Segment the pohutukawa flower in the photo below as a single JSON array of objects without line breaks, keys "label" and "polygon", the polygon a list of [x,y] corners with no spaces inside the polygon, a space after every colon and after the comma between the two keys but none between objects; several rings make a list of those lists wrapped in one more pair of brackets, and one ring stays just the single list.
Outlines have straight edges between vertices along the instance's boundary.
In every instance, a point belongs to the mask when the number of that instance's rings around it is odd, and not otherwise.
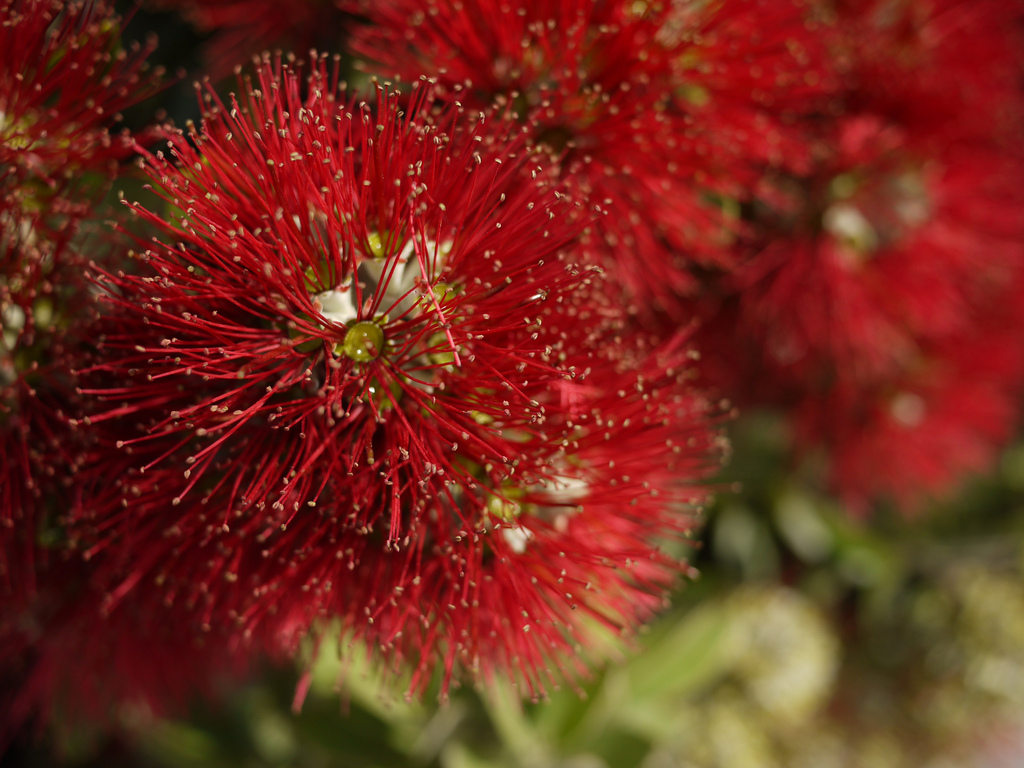
[{"label": "pohutukawa flower", "polygon": [[106,2],[57,2],[53,0],[0,0],[0,340],[0,594],[8,610],[30,596],[49,549],[60,539],[56,510],[69,506],[71,478],[84,446],[66,422],[78,406],[71,371],[86,364],[87,346],[78,332],[93,318],[94,298],[85,278],[83,259],[73,239],[80,220],[94,207],[115,176],[119,162],[133,151],[129,135],[110,135],[119,110],[151,94],[156,88],[155,76],[145,73],[144,58],[148,50],[137,46],[128,52],[120,48],[120,21]]},{"label": "pohutukawa flower", "polygon": [[126,134],[112,135],[109,127],[119,120],[119,111],[156,92],[158,72],[146,73],[145,58],[154,44],[121,48],[120,22],[110,3],[54,0],[1,0],[0,5],[0,194],[7,202],[8,212],[20,218],[46,213],[39,224],[54,227],[64,224],[72,211],[80,217],[105,190],[116,173],[117,163],[132,154],[132,138]]},{"label": "pohutukawa flower", "polygon": [[[1011,7],[996,3],[972,4],[948,0],[924,12],[914,5],[871,4],[842,10],[849,34],[836,56],[844,62],[845,88],[829,121],[814,115],[820,135],[809,172],[767,175],[755,211],[751,257],[729,278],[731,294],[707,328],[707,368],[730,394],[746,401],[786,403],[804,426],[800,434],[828,447],[836,462],[833,480],[861,505],[876,494],[896,496],[904,506],[925,494],[947,488],[960,471],[977,468],[1007,433],[986,410],[947,405],[974,387],[992,394],[994,411],[1005,415],[1021,382],[1020,343],[997,343],[998,363],[981,367],[973,383],[960,348],[988,346],[1000,306],[1019,303],[1020,276],[1024,268],[1024,229],[1021,218],[1024,161],[1018,145],[1024,105],[1019,92],[1021,63]],[[971,417],[977,417],[973,441],[989,449],[962,451],[937,435],[944,430],[967,439]],[[873,483],[866,466],[878,469]],[[906,443],[889,438],[903,433]],[[935,373],[930,385],[924,371]]]},{"label": "pohutukawa flower", "polygon": [[736,356],[750,362],[761,361],[777,371],[770,381],[800,390],[812,381],[826,383],[836,377],[846,384],[878,382],[899,372],[913,359],[918,345],[962,332],[976,324],[979,311],[1002,294],[1021,265],[1017,181],[1022,178],[1020,161],[995,147],[958,146],[928,155],[912,144],[912,136],[874,115],[855,115],[836,123],[831,160],[821,163],[820,174],[791,185],[791,197],[775,193],[765,211],[759,253],[733,276],[743,338],[750,354]]},{"label": "pohutukawa flower", "polygon": [[[514,442],[489,424],[499,416],[532,433],[544,414],[529,392],[572,374],[557,366],[561,348],[541,340],[540,328],[557,309],[557,320],[583,322],[595,311],[578,290],[589,278],[563,252],[582,227],[581,211],[540,173],[529,179],[530,156],[521,141],[507,146],[504,135],[486,136],[480,127],[451,149],[448,133],[457,114],[431,115],[418,95],[409,109],[418,121],[402,119],[395,94],[379,90],[378,105],[337,103],[323,72],[315,73],[308,101],[300,97],[301,80],[291,73],[281,80],[266,66],[244,104],[211,110],[203,136],[170,135],[179,169],[157,155],[148,164],[171,204],[185,210],[179,223],[169,223],[138,205],[136,210],[179,241],[141,254],[154,276],[106,276],[121,312],[105,346],[129,353],[114,369],[140,381],[124,386],[125,411],[142,411],[153,403],[169,408],[150,431],[170,431],[211,443],[191,457],[193,486],[214,459],[221,440],[256,418],[275,428],[305,432],[310,423],[357,426],[346,449],[353,463],[376,450],[371,423],[397,430],[390,466],[444,466],[456,440],[483,459],[507,465],[515,455]],[[204,386],[181,389],[193,374]]]},{"label": "pohutukawa flower", "polygon": [[771,105],[777,101],[779,114],[825,84],[814,55],[816,37],[805,27],[805,10],[800,3],[769,4],[741,1],[710,4],[690,4],[535,0],[473,0],[454,4],[423,0],[387,0],[349,3],[371,22],[353,31],[352,49],[372,61],[373,72],[410,79],[425,71],[465,103],[485,107],[497,100],[513,105],[528,126],[532,140],[560,157],[567,177],[610,213],[598,223],[605,259],[626,289],[625,298],[641,316],[661,312],[688,319],[678,299],[696,285],[689,270],[697,263],[721,264],[727,260],[730,231],[719,202],[726,197],[742,195],[752,164],[801,152]]},{"label": "pohutukawa flower", "polygon": [[[926,500],[954,491],[965,475],[990,471],[1002,447],[1011,439],[1019,422],[1020,392],[1024,369],[1019,330],[1024,322],[1020,300],[995,305],[965,336],[952,336],[936,347],[926,347],[902,375],[876,387],[835,386],[826,398],[805,400],[795,412],[798,438],[806,445],[824,445],[832,456],[831,479],[836,490],[852,512],[865,515],[870,501],[880,498],[893,499],[905,513],[919,513]],[[1021,296],[1019,287],[1013,296]]]},{"label": "pohutukawa flower", "polygon": [[[272,649],[287,648],[322,616],[341,615],[347,628],[399,656],[422,657],[415,688],[434,661],[492,672],[508,668],[539,692],[541,671],[568,642],[572,601],[609,624],[628,629],[644,618],[681,563],[657,552],[659,538],[687,531],[718,451],[706,404],[689,392],[684,353],[673,349],[648,359],[619,334],[623,321],[579,243],[594,214],[570,198],[544,154],[532,149],[516,123],[497,114],[466,115],[459,105],[437,106],[431,85],[418,82],[408,102],[378,85],[374,104],[345,99],[320,59],[307,80],[290,68],[266,62],[229,107],[210,96],[203,131],[167,133],[174,164],[158,153],[144,163],[157,189],[175,213],[171,221],[137,203],[131,208],[163,232],[140,256],[142,274],[99,273],[112,303],[102,347],[108,361],[90,371],[111,407],[91,420],[111,435],[127,464],[110,497],[87,504],[72,534],[87,552],[106,553],[111,603],[138,584],[159,582],[165,600],[193,605],[198,626],[228,626]],[[559,546],[575,590],[590,581],[599,592],[555,601],[558,578],[540,564]],[[507,571],[529,593],[502,590],[469,600],[475,586]],[[523,642],[513,609],[537,614],[542,626],[535,641]],[[612,455],[616,442],[634,447],[628,458]],[[454,613],[424,602],[444,597]]]}]

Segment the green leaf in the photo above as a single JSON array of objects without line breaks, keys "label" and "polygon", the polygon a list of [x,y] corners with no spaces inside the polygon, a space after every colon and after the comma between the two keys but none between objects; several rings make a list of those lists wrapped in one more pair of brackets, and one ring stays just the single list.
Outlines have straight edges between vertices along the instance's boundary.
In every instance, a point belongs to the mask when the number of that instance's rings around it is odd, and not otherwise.
[{"label": "green leaf", "polygon": [[447,745],[441,755],[440,761],[443,768],[496,768],[502,764],[481,757],[472,752],[469,748],[459,742],[452,742]]},{"label": "green leaf", "polygon": [[718,602],[703,605],[693,611],[662,638],[630,663],[626,669],[629,682],[628,690],[632,701],[669,696],[678,696],[692,693],[715,679],[728,665],[726,642],[729,626],[728,616]]}]

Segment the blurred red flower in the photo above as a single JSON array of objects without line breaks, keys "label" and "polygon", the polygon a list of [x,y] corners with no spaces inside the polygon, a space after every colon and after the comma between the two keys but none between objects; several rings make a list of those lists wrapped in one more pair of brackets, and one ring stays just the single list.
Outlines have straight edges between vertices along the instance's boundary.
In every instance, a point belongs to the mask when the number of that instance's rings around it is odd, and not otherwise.
[{"label": "blurred red flower", "polygon": [[724,212],[728,200],[745,197],[752,171],[763,163],[804,166],[807,147],[786,116],[797,106],[804,112],[826,92],[830,76],[822,68],[821,42],[802,2],[767,3],[744,0],[700,5],[587,0],[510,2],[499,0],[441,3],[430,0],[370,0],[345,5],[370,22],[353,30],[351,48],[371,61],[372,72],[411,81],[425,72],[465,105],[480,109],[496,102],[511,105],[525,123],[534,142],[560,158],[565,180],[591,197],[607,213],[597,221],[597,244],[629,310],[645,321],[666,314],[676,323],[690,320],[690,310],[680,299],[697,289],[694,267],[727,264],[736,221]]},{"label": "blurred red flower", "polygon": [[[982,469],[1012,432],[1024,367],[1019,318],[1006,315],[1006,307],[1018,306],[1024,260],[1024,161],[1019,142],[1022,127],[1021,58],[1016,20],[1021,4],[946,0],[936,4],[869,3],[839,7],[843,35],[834,55],[845,84],[829,115],[807,115],[816,126],[812,165],[803,173],[767,173],[760,184],[750,235],[743,245],[750,255],[721,285],[722,293],[703,299],[711,309],[704,344],[707,375],[743,402],[783,403],[801,423],[805,451],[826,445],[833,458],[833,481],[858,508],[881,496],[897,499],[904,509],[950,487],[965,471]],[[913,425],[892,415],[908,402],[914,402]],[[994,358],[981,361],[974,352],[982,347]]]},{"label": "blurred red flower", "polygon": [[67,423],[79,407],[72,370],[85,365],[90,346],[80,333],[94,315],[95,299],[85,277],[85,261],[80,248],[80,221],[92,212],[118,172],[118,164],[134,151],[129,133],[111,134],[120,110],[156,92],[159,73],[146,71],[147,47],[134,47],[128,52],[121,47],[120,22],[109,3],[38,0],[3,0],[0,4],[0,344],[0,596],[11,606],[29,599],[58,523],[56,517],[74,494],[72,476],[85,445]]}]

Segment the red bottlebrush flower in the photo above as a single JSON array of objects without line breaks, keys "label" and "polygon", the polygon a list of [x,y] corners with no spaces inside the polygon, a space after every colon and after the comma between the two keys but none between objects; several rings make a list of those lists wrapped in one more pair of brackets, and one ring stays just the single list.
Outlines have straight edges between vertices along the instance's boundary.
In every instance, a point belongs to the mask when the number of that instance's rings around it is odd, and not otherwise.
[{"label": "red bottlebrush flower", "polygon": [[117,162],[132,154],[132,139],[127,134],[112,136],[108,127],[119,119],[119,111],[151,94],[157,89],[156,78],[146,73],[144,60],[150,49],[137,46],[127,51],[120,47],[120,21],[108,3],[53,0],[1,0],[0,5],[0,192],[8,212],[19,218],[46,213],[40,223],[52,228],[63,224],[69,214],[83,215],[105,190],[116,173]]},{"label": "red bottlebrush flower", "polygon": [[914,356],[919,344],[966,332],[991,300],[1001,300],[1014,273],[1022,267],[1019,181],[1022,168],[1018,160],[994,148],[963,146],[946,148],[940,155],[924,156],[908,143],[907,136],[873,116],[855,116],[838,124],[834,156],[821,175],[800,185],[790,208],[780,206],[762,236],[762,250],[733,276],[738,306],[737,325],[750,361],[776,371],[767,384],[804,392],[809,384],[827,387],[835,378],[848,385],[877,382],[900,372]]},{"label": "red bottlebrush flower", "polygon": [[720,265],[728,261],[729,228],[717,199],[744,196],[744,183],[761,161],[794,161],[805,153],[780,119],[791,106],[817,95],[826,82],[813,33],[805,26],[805,8],[799,3],[728,2],[688,7],[656,3],[475,0],[453,4],[424,0],[388,0],[353,4],[372,24],[353,30],[352,49],[372,60],[375,71],[412,80],[422,72],[434,77],[464,103],[484,107],[497,100],[511,103],[528,125],[534,142],[561,156],[566,177],[609,212],[598,223],[606,264],[626,290],[626,299],[641,316],[665,311],[676,320],[688,317],[679,300],[696,286],[689,269],[698,263]]},{"label": "red bottlebrush flower", "polygon": [[[834,460],[833,479],[860,507],[877,495],[895,496],[905,508],[928,493],[949,487],[958,473],[977,468],[1007,434],[990,413],[1005,415],[1021,382],[1020,343],[1000,343],[992,372],[973,380],[960,346],[984,347],[991,332],[992,307],[1017,302],[1024,263],[1023,157],[1015,143],[1022,126],[1021,96],[1009,86],[1022,71],[1010,6],[992,3],[970,4],[950,1],[931,6],[871,4],[854,20],[840,53],[847,83],[835,116],[820,125],[815,161],[808,174],[770,175],[755,206],[755,240],[746,242],[753,254],[730,278],[726,297],[706,329],[707,372],[730,394],[746,402],[777,402],[791,408],[804,425],[805,449],[824,444]],[[929,417],[912,431],[895,416],[907,402],[921,402]],[[988,407],[963,408],[964,392],[994,392]],[[976,447],[956,457],[953,438]],[[984,132],[974,119],[981,110],[990,129]],[[959,86],[939,89],[938,81]]]},{"label": "red bottlebrush flower", "polygon": [[84,278],[84,263],[72,243],[80,221],[95,206],[117,172],[117,163],[133,151],[130,136],[109,133],[118,111],[155,91],[155,80],[144,73],[145,49],[120,50],[120,21],[109,4],[101,2],[59,2],[44,0],[0,0],[0,326],[0,445],[0,593],[8,606],[30,595],[49,544],[38,545],[56,530],[55,510],[67,506],[70,478],[83,446],[66,422],[77,406],[72,369],[83,367],[85,346],[77,333],[93,318],[93,298]]},{"label": "red bottlebrush flower", "polygon": [[87,287],[83,265],[66,240],[53,241],[43,238],[36,219],[23,218],[16,223],[0,201],[0,412],[0,597],[5,602],[0,616],[32,595],[38,571],[42,568],[59,527],[54,515],[69,505],[71,477],[84,446],[68,422],[79,404],[72,369],[85,363],[78,350],[81,340],[75,328],[91,319],[94,302]]},{"label": "red bottlebrush flower", "polygon": [[[186,211],[178,226],[136,205],[134,209],[180,242],[143,253],[154,276],[106,275],[119,310],[105,347],[124,351],[126,358],[105,368],[129,379],[123,390],[106,393],[127,403],[109,416],[157,408],[162,416],[151,432],[215,439],[192,460],[193,486],[215,457],[221,439],[254,420],[303,433],[312,423],[361,424],[346,452],[351,462],[376,448],[364,424],[385,421],[397,430],[394,465],[446,465],[450,442],[461,440],[487,460],[506,464],[517,451],[483,423],[508,416],[528,431],[542,415],[524,389],[526,381],[537,387],[572,374],[556,366],[560,347],[540,341],[539,327],[556,308],[577,323],[600,314],[578,291],[588,278],[563,253],[585,221],[543,171],[524,181],[531,159],[521,141],[506,144],[507,124],[489,137],[480,126],[453,145],[444,131],[456,125],[455,111],[433,116],[418,96],[410,108],[420,122],[401,118],[396,95],[380,92],[376,118],[369,104],[338,104],[322,71],[315,73],[308,102],[300,97],[301,80],[291,73],[280,83],[266,66],[247,104],[211,110],[203,136],[171,134],[171,144],[182,165],[176,169],[159,156],[150,160],[151,175],[167,190],[168,201]],[[182,383],[193,374],[205,385],[182,392]],[[266,136],[265,124],[276,125],[274,136]]]},{"label": "red bottlebrush flower", "polygon": [[[307,83],[294,72],[265,64],[239,104],[211,104],[201,134],[168,134],[177,167],[157,155],[146,162],[151,176],[182,217],[175,223],[134,205],[170,242],[154,242],[143,255],[144,275],[104,274],[114,308],[106,321],[105,362],[89,375],[121,382],[94,389],[114,404],[92,421],[116,436],[130,470],[118,473],[112,506],[97,498],[85,505],[72,534],[85,550],[105,557],[111,605],[141,583],[159,582],[165,600],[193,608],[193,623],[228,627],[272,650],[287,647],[322,616],[342,615],[346,629],[381,644],[398,657],[420,655],[419,676],[437,660],[472,667],[475,654],[487,675],[506,668],[539,691],[541,669],[568,643],[557,639],[574,614],[540,561],[560,545],[575,590],[588,580],[604,592],[574,598],[588,615],[628,629],[644,618],[680,564],[655,550],[660,538],[686,531],[718,447],[703,402],[688,392],[684,367],[666,371],[659,364],[682,356],[644,357],[619,335],[622,315],[603,298],[594,274],[573,262],[590,213],[573,203],[513,123],[492,115],[466,121],[460,107],[435,108],[431,90],[420,85],[403,109],[396,95],[379,88],[375,106],[341,99],[320,61]],[[522,595],[504,589],[480,605],[454,600],[453,589],[467,595],[494,570],[513,570]],[[501,618],[516,605],[539,615],[537,643],[519,640],[521,616]],[[444,618],[423,601],[443,596],[459,609]],[[628,458],[610,454],[615,442],[635,447]],[[594,514],[561,514],[581,503],[590,503]],[[519,552],[536,585],[508,557]],[[429,614],[438,617],[433,630],[419,625]]]},{"label": "red bottlebrush flower", "polygon": [[853,389],[837,387],[820,401],[806,400],[797,411],[797,435],[805,444],[826,446],[832,456],[831,481],[851,511],[864,516],[871,500],[881,498],[892,499],[904,512],[918,513],[927,499],[955,489],[965,474],[989,471],[997,459],[1000,447],[1013,437],[1020,420],[1020,393],[1024,370],[1020,333],[1024,318],[1020,312],[1019,289],[1001,305],[995,305],[968,335],[945,340],[941,346],[927,350],[900,376],[881,386]]},{"label": "red bottlebrush flower", "polygon": [[843,43],[847,50],[849,77],[854,92],[846,94],[853,108],[880,112],[918,136],[930,136],[942,143],[972,137],[985,141],[1001,133],[1010,141],[1019,141],[1021,111],[1020,74],[1024,61],[1024,39],[1020,26],[1024,5],[1020,0],[940,0],[892,3],[885,0],[838,3],[837,22],[845,31]]}]

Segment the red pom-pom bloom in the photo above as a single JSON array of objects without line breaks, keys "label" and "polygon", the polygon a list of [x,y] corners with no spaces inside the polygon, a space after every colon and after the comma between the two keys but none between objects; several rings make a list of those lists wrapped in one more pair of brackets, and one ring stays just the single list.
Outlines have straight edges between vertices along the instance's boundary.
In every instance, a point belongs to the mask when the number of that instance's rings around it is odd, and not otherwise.
[{"label": "red pom-pom bloom", "polygon": [[145,58],[153,44],[146,47],[134,45],[127,51],[121,45],[121,24],[110,3],[51,0],[0,0],[0,192],[14,216],[42,215],[41,223],[53,227],[66,223],[68,213],[86,214],[117,173],[117,162],[131,155],[133,138],[127,134],[111,135],[109,127],[120,119],[119,111],[156,92],[157,80],[146,71]]},{"label": "red pom-pom bloom", "polygon": [[[980,469],[1011,432],[1024,362],[1018,317],[1005,309],[1020,304],[1021,275],[1024,270],[1024,162],[1019,143],[1022,127],[1018,3],[944,1],[932,4],[868,3],[839,8],[844,35],[835,55],[845,83],[828,116],[807,116],[818,125],[813,162],[806,173],[767,174],[754,207],[750,257],[727,280],[730,292],[705,330],[706,370],[732,395],[745,402],[776,402],[792,410],[807,449],[824,445],[834,460],[833,482],[857,508],[883,495],[909,508],[931,493],[945,491],[964,471]],[[975,350],[986,349],[989,357],[978,360]]]},{"label": "red pom-pom bloom", "polygon": [[731,232],[724,202],[743,197],[752,169],[764,162],[799,163],[806,153],[783,119],[788,111],[817,97],[828,78],[820,69],[821,54],[801,3],[767,3],[744,0],[706,4],[642,3],[582,0],[470,0],[453,4],[434,0],[370,0],[350,4],[371,22],[353,30],[351,48],[373,62],[374,71],[411,80],[424,71],[465,103],[484,108],[497,101],[511,104],[528,126],[532,140],[560,157],[566,178],[609,212],[597,224],[603,259],[634,313],[646,319],[667,312],[676,323],[690,318],[679,297],[695,289],[692,266],[728,263]]},{"label": "red pom-pom bloom", "polygon": [[[543,669],[570,645],[567,627],[598,618],[621,629],[636,626],[680,570],[680,561],[658,552],[660,538],[688,531],[718,450],[704,401],[690,393],[682,344],[649,358],[620,336],[621,314],[603,295],[599,272],[581,266],[580,236],[594,215],[569,197],[542,154],[532,151],[515,123],[495,115],[465,116],[460,106],[436,107],[432,87],[418,84],[408,102],[378,86],[374,105],[343,98],[320,59],[309,78],[267,62],[230,107],[211,99],[202,132],[168,134],[174,164],[158,154],[145,163],[172,220],[137,204],[133,209],[163,232],[142,254],[142,274],[101,274],[112,304],[101,349],[108,361],[90,371],[111,408],[95,417],[130,466],[115,483],[116,506],[96,501],[83,509],[75,540],[109,561],[110,604],[139,584],[159,583],[164,600],[194,607],[194,622],[205,627],[229,627],[273,650],[287,649],[321,617],[342,616],[345,629],[417,664],[416,689],[435,662],[511,673],[539,692]],[[523,641],[522,611],[537,618],[538,639]],[[568,553],[563,567],[546,562],[555,550]],[[587,581],[604,589],[581,597]],[[616,439],[631,455],[612,456]]]},{"label": "red pom-pom bloom", "polygon": [[84,276],[84,264],[74,239],[81,219],[90,213],[118,171],[118,162],[132,151],[131,137],[109,133],[119,110],[153,92],[156,80],[144,74],[144,49],[120,49],[120,21],[108,3],[0,0],[0,329],[0,600],[4,611],[30,596],[58,526],[55,516],[69,505],[73,471],[83,447],[66,422],[77,406],[72,370],[84,366],[87,347],[80,333],[94,315],[94,295]]}]

